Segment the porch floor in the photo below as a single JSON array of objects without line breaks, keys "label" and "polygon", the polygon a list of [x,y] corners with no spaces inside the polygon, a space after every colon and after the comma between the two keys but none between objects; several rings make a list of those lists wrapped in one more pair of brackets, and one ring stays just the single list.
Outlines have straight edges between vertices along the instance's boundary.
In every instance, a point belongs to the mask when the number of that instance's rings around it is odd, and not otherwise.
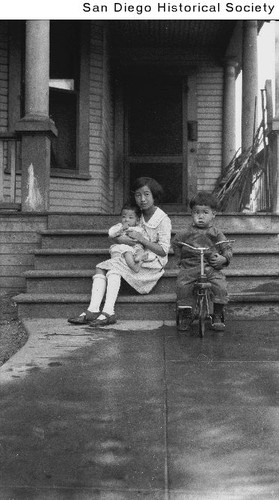
[{"label": "porch floor", "polygon": [[27,344],[0,369],[1,453],[0,499],[111,500],[258,499],[279,498],[279,413],[278,402],[279,352],[278,321],[229,321],[225,333],[207,332],[203,340],[199,338],[196,329],[180,336],[173,325],[160,322],[141,322],[120,322],[112,328],[94,329],[69,325],[65,319],[33,319],[24,321],[30,335]]}]

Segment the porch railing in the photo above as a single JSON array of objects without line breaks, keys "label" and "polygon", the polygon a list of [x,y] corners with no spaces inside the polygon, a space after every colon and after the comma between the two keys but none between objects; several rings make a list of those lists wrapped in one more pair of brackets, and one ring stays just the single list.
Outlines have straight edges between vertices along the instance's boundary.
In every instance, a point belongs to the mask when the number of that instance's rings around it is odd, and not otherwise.
[{"label": "porch railing", "polygon": [[20,141],[15,134],[7,133],[0,133],[0,209],[20,209],[20,204],[16,202],[16,172],[19,166],[20,156]]}]

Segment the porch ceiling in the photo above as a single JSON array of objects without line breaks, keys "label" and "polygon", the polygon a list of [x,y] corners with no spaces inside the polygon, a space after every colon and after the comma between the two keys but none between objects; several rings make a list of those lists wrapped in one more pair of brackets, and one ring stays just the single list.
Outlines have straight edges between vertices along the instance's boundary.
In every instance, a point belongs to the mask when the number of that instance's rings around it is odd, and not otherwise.
[{"label": "porch ceiling", "polygon": [[220,21],[216,20],[210,21],[195,20],[169,21],[152,20],[150,21],[114,21],[111,26],[111,30],[114,46],[121,47],[177,47],[198,48],[219,49],[218,52],[224,52],[232,35],[236,21]]}]

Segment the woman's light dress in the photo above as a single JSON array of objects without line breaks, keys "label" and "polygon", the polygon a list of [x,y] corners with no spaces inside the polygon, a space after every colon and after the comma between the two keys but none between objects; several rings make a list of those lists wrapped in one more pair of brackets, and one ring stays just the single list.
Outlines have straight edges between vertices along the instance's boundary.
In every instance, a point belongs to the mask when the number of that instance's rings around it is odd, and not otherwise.
[{"label": "woman's light dress", "polygon": [[158,207],[157,207],[151,218],[146,222],[143,215],[141,215],[140,224],[144,229],[147,237],[151,242],[159,244],[165,252],[167,256],[163,257],[159,256],[149,251],[150,257],[148,261],[143,263],[138,273],[137,273],[130,269],[125,260],[124,256],[120,255],[102,262],[96,266],[98,268],[109,271],[112,273],[118,274],[132,287],[141,294],[145,294],[149,293],[163,274],[168,260],[168,254],[170,246],[171,232],[171,221],[165,212]]}]

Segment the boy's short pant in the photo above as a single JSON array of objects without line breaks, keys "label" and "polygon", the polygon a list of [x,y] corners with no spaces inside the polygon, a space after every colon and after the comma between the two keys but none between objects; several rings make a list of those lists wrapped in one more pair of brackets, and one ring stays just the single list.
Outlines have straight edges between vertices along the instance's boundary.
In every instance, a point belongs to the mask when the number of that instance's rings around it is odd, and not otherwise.
[{"label": "boy's short pant", "polygon": [[[196,300],[194,290],[195,283],[200,275],[200,267],[193,267],[186,269],[180,269],[177,280],[177,300],[178,304],[194,307]],[[205,266],[205,272],[207,279],[211,284],[211,299],[214,303],[227,304],[228,300],[227,283],[225,275],[220,271],[218,271],[209,266]]]}]

